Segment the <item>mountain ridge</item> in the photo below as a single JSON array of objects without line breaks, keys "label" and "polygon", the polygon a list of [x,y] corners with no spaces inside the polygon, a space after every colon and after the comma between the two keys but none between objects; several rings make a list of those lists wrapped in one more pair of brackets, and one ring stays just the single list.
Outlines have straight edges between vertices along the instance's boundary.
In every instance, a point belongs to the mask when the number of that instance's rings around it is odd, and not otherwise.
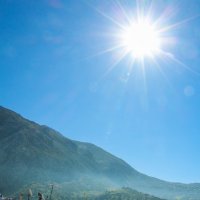
[{"label": "mountain ridge", "polygon": [[60,133],[44,125],[40,125],[32,121],[26,119],[17,113],[13,111],[0,106],[0,178],[0,190],[9,193],[12,187],[12,193],[18,190],[23,186],[34,182],[45,183],[49,181],[52,181],[60,183],[75,180],[85,180],[89,177],[90,180],[94,179],[99,184],[104,184],[106,189],[107,186],[116,187],[128,186],[140,191],[163,198],[174,199],[178,196],[184,194],[182,199],[187,199],[192,194],[194,200],[197,200],[200,193],[200,184],[196,183],[187,184],[177,183],[172,183],[142,174],[133,168],[123,160],[113,155],[99,147],[93,144],[71,140],[65,137]]}]

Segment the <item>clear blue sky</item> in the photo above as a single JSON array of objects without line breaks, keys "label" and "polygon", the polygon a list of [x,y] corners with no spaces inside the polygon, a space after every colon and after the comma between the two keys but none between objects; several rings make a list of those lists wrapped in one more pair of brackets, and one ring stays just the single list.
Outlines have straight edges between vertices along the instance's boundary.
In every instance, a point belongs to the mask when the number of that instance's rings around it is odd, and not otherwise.
[{"label": "clear blue sky", "polygon": [[[128,75],[127,63],[130,58],[125,58],[108,73],[106,73],[118,55],[115,51],[93,56],[113,44],[112,36],[118,27],[111,21],[101,15],[96,9],[100,9],[106,14],[120,21],[120,14],[116,1],[98,0],[89,1],[73,0],[43,0],[39,1],[31,0],[0,0],[0,104],[13,110],[28,118],[41,124],[45,124],[61,132],[67,137],[77,140],[91,142],[103,148],[126,161],[140,172],[165,180],[183,182],[200,182],[200,103],[200,41],[200,18],[195,18],[172,29],[166,34],[176,42],[164,48],[169,51],[186,66],[179,64],[171,60],[161,57],[156,59],[168,81],[164,77],[155,65],[149,60],[145,60],[146,90],[144,84],[144,79],[139,66],[135,66],[134,70]],[[196,0],[166,0],[158,0],[154,5],[154,18],[161,15],[164,10],[170,11],[163,23],[164,27],[200,14],[200,1]],[[125,0],[120,3],[129,13],[134,12],[136,3],[132,0]],[[144,6],[148,6],[150,1],[144,1]]]}]

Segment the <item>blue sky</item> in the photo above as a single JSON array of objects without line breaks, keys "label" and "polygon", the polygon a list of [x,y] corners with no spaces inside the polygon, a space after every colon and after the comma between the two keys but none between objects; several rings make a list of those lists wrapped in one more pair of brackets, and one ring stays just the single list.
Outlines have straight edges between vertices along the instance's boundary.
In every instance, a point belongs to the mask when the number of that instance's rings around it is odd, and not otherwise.
[{"label": "blue sky", "polygon": [[[164,20],[162,26],[168,26],[192,17],[193,19],[169,30],[166,34],[174,43],[163,47],[184,64],[182,65],[170,59],[159,56],[155,58],[163,74],[158,69],[150,59],[145,59],[145,85],[143,75],[140,66],[136,62],[130,74],[127,67],[130,60],[129,54],[108,73],[110,67],[116,60],[119,52],[113,51],[103,54],[98,53],[112,46],[114,40],[112,36],[118,29],[117,25],[96,11],[100,10],[120,22],[122,18],[117,1],[97,0],[89,1],[76,0],[44,0],[40,1],[30,0],[11,0],[5,1],[1,0],[0,5],[0,58],[0,104],[11,109],[36,122],[50,126],[72,139],[94,143],[126,161],[140,172],[165,180],[183,182],[200,182],[200,161],[199,157],[200,147],[200,105],[200,78],[199,73],[200,55],[200,1],[193,0],[189,1],[184,0],[176,1],[154,1],[152,16],[156,20],[165,10],[169,11]],[[129,14],[135,11],[136,1],[118,1]],[[150,1],[143,1],[142,6],[146,7],[150,6]]]}]

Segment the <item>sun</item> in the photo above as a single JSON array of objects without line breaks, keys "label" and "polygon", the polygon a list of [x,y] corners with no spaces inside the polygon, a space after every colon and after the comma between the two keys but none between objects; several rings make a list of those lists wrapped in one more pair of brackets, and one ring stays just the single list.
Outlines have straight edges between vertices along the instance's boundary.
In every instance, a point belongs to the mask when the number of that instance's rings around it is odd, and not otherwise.
[{"label": "sun", "polygon": [[160,72],[165,79],[169,82],[165,74],[163,66],[161,62],[169,61],[188,70],[192,71],[189,66],[187,66],[175,55],[177,47],[173,50],[174,45],[180,45],[180,41],[176,34],[179,27],[200,16],[196,16],[173,22],[172,16],[174,16],[173,9],[172,10],[167,6],[160,10],[158,12],[153,1],[149,1],[149,4],[144,1],[136,1],[133,7],[126,4],[122,5],[122,1],[114,0],[109,4],[111,9],[101,9],[94,7],[97,12],[107,20],[108,29],[102,32],[102,35],[105,40],[104,44],[102,43],[104,47],[101,51],[97,52],[94,56],[103,55],[108,53],[111,54],[111,60],[104,75],[109,73],[119,64],[127,70],[127,75],[125,80],[130,80],[131,74],[141,72],[144,83],[146,86],[146,74],[150,68],[155,69]]},{"label": "sun", "polygon": [[154,57],[159,51],[161,47],[161,38],[158,31],[155,26],[151,23],[145,20],[139,20],[141,21],[134,22],[129,25],[123,29],[122,33],[120,35],[121,46],[124,48],[127,53],[129,53],[135,58]]}]

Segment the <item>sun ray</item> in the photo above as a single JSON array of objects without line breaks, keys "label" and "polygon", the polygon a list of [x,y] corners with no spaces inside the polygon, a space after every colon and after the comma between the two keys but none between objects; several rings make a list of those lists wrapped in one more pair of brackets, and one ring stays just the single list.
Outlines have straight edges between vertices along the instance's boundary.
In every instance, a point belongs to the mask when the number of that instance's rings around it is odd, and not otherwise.
[{"label": "sun ray", "polygon": [[97,53],[92,55],[88,57],[88,59],[96,57],[107,53],[115,51],[122,48],[122,45],[118,44],[117,45],[110,47],[98,52]]},{"label": "sun ray", "polygon": [[131,18],[130,18],[122,5],[119,1],[120,0],[116,0],[117,4],[121,10],[126,19],[129,24],[131,24]]},{"label": "sun ray", "polygon": [[129,80],[131,75],[132,75],[133,68],[136,67],[134,65],[136,61],[135,59],[129,59],[129,64],[127,66],[127,78],[128,76],[126,83],[127,84]]},{"label": "sun ray", "polygon": [[141,58],[140,61],[142,73],[143,79],[144,92],[146,96],[147,94],[147,88],[146,77],[146,73],[144,61],[144,58]]},{"label": "sun ray", "polygon": [[107,19],[111,22],[118,26],[119,28],[124,29],[123,24],[120,23],[111,16],[108,15],[104,12],[96,7],[92,5],[87,2],[88,5],[92,8],[98,13],[102,16]]},{"label": "sun ray", "polygon": [[168,26],[166,26],[158,30],[159,34],[160,33],[166,32],[172,29],[177,28],[177,27],[189,22],[192,20],[196,19],[200,17],[200,15],[196,15],[196,16],[191,17],[183,20],[179,22],[172,24]]},{"label": "sun ray", "polygon": [[177,64],[183,67],[185,67],[183,68],[191,72],[192,73],[194,73],[196,75],[200,75],[200,73],[194,70],[186,65],[178,59],[171,53],[163,51],[161,51],[161,54],[166,57],[170,60],[171,60]]},{"label": "sun ray", "polygon": [[154,57],[152,60],[156,67],[159,71],[162,76],[170,87],[170,88],[174,89],[174,88],[168,77],[167,77],[162,68],[161,66],[160,68],[160,66],[156,59]]},{"label": "sun ray", "polygon": [[104,77],[108,75],[116,65],[118,65],[124,58],[127,54],[127,52],[123,51],[125,52],[122,52],[120,56],[117,56],[119,57],[115,60],[114,61],[108,68],[106,72],[104,73]]}]

